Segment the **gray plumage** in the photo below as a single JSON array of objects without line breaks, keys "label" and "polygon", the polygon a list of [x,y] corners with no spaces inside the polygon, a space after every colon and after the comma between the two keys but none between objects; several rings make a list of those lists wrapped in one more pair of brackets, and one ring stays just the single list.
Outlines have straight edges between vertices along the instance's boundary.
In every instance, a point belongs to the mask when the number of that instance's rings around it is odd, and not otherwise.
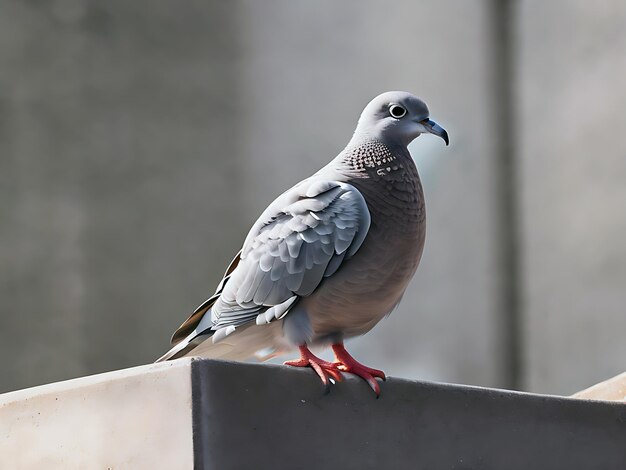
[{"label": "gray plumage", "polygon": [[425,234],[424,197],[417,169],[406,146],[421,133],[433,133],[448,141],[446,132],[430,119],[426,104],[406,92],[389,92],[376,97],[363,111],[353,137],[343,151],[324,168],[280,195],[261,215],[250,231],[240,251],[227,270],[214,295],[201,305],[177,331],[171,341],[176,345],[159,360],[165,360],[190,355],[238,359],[244,359],[254,354],[270,357],[302,344],[323,344],[366,333],[397,305],[417,267],[423,250]]}]

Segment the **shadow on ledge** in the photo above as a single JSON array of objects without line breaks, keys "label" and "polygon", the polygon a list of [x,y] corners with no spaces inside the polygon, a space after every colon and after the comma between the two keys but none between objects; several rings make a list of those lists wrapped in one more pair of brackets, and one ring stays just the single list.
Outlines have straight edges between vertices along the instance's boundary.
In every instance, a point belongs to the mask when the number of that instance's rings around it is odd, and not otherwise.
[{"label": "shadow on ledge", "polygon": [[377,400],[365,382],[352,377],[332,387],[329,395],[324,395],[319,380],[312,371],[274,366],[194,360],[191,367],[192,375],[195,468],[240,469],[245,468],[300,469],[496,469],[501,470],[528,469],[626,469],[626,404],[580,400],[475,387],[410,381],[391,378],[382,385],[382,396]]}]

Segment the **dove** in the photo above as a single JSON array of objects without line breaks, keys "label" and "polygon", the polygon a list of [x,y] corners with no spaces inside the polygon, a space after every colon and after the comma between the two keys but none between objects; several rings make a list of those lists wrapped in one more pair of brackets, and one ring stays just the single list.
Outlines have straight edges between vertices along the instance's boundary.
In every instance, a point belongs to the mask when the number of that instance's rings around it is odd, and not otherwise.
[{"label": "dove", "polygon": [[[238,253],[228,267],[214,294],[197,308],[172,336],[172,348],[157,361],[190,356],[237,360],[256,358],[263,360],[298,349],[301,358],[284,363],[294,367],[312,367],[328,391],[330,383],[343,380],[342,372],[355,374],[365,380],[379,397],[380,387],[377,378],[385,380],[385,372],[362,365],[346,351],[343,340],[365,334],[398,305],[419,264],[425,241],[425,214],[424,195],[418,172],[407,146],[421,134],[433,134],[449,144],[448,133],[431,118],[427,104],[408,92],[392,91],[377,96],[363,109],[352,137],[343,151],[316,173],[298,183],[276,198],[254,223]],[[325,361],[310,350],[329,346],[334,350],[335,362]]]}]

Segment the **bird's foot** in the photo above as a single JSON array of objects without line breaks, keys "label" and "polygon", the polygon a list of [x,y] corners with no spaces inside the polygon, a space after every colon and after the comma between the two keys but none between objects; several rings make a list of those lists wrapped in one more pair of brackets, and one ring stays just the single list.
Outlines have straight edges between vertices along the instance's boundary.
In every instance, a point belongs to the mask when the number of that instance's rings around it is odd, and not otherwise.
[{"label": "bird's foot", "polygon": [[297,360],[287,361],[283,363],[286,365],[296,367],[311,367],[317,374],[320,378],[325,388],[325,392],[328,393],[330,389],[330,378],[334,379],[337,382],[342,381],[343,378],[339,369],[335,363],[326,361],[316,356],[310,351],[306,345],[302,345],[299,347],[301,358]]},{"label": "bird's foot", "polygon": [[357,375],[365,380],[376,394],[377,398],[380,396],[380,387],[376,379],[380,377],[383,381],[386,380],[386,374],[382,371],[368,367],[360,363],[347,352],[343,344],[339,343],[331,346],[335,354],[336,362],[334,363],[339,370]]}]

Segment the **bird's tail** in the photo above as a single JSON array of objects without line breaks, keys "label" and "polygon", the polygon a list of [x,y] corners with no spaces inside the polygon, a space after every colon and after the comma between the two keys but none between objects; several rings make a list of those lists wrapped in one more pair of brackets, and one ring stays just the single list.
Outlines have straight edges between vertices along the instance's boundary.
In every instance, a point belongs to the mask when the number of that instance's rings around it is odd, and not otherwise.
[{"label": "bird's tail", "polygon": [[210,335],[197,335],[195,331],[194,331],[185,338],[179,342],[163,355],[154,362],[160,362],[177,359],[186,356],[202,342],[207,339],[211,343]]},{"label": "bird's tail", "polygon": [[198,335],[195,330],[168,351],[154,362],[162,362],[188,356],[199,356],[207,358],[242,361],[253,358],[264,361],[281,354],[291,348],[280,340],[282,336],[282,321],[276,321],[269,324],[259,326],[253,323],[238,327],[236,331],[217,342],[213,342],[213,332]]}]

